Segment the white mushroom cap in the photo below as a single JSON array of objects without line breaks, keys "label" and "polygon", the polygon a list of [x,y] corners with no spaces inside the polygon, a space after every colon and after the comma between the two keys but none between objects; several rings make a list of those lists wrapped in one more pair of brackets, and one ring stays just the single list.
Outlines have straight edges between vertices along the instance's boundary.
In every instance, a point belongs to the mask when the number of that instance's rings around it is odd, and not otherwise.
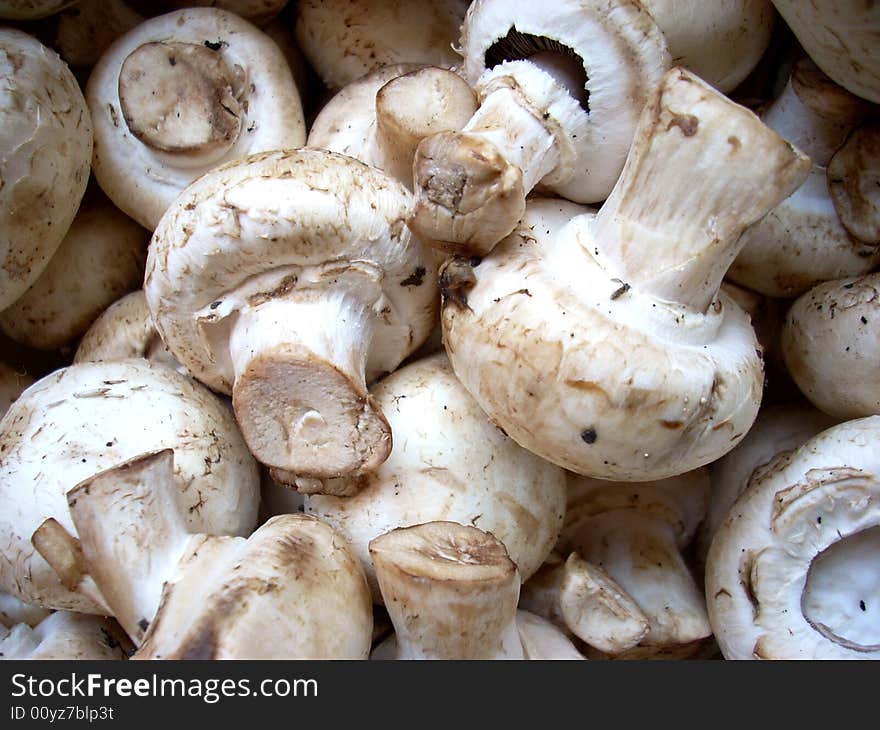
[{"label": "white mushroom cap", "polygon": [[403,63],[424,64],[448,68],[459,64],[462,58],[453,50],[468,4],[467,0],[435,0],[429,3],[418,0],[298,0],[295,32],[299,44],[311,65],[328,88],[335,91],[384,65]]},{"label": "white mushroom cap", "polygon": [[34,378],[25,372],[20,371],[4,362],[0,361],[0,419],[4,415],[15,400],[20,396],[22,392],[34,382]]},{"label": "white mushroom cap", "polygon": [[232,394],[236,417],[252,453],[267,466],[309,477],[334,477],[376,467],[386,457],[391,445],[388,424],[367,393],[367,383],[393,369],[427,337],[435,321],[438,302],[435,264],[431,250],[413,237],[405,223],[411,198],[404,187],[380,171],[337,153],[305,149],[263,153],[216,169],[202,177],[173,203],[153,235],[148,258],[145,292],[157,329],[174,356],[195,376],[215,390]]},{"label": "white mushroom cap", "polygon": [[800,183],[809,170],[809,161],[747,111],[682,69],[672,69],[645,111],[623,175],[597,216],[560,201],[532,200],[521,226],[476,265],[453,259],[441,272],[443,338],[457,376],[491,418],[522,446],[572,471],[601,478],[628,481],[660,479],[705,465],[729,451],[746,433],[757,413],[763,385],[762,357],[747,315],[718,289],[744,227],[766,213]]},{"label": "white mushroom cap", "polygon": [[827,170],[828,188],[836,210],[842,224],[852,236],[870,246],[876,251],[880,242],[880,124],[873,123],[863,125],[854,131],[829,162]]},{"label": "white mushroom cap", "polygon": [[707,2],[703,0],[641,0],[653,17],[663,33],[675,64],[687,68],[705,81],[724,93],[732,92],[756,66],[770,43],[774,26],[775,14],[770,0],[737,0],[722,2]]},{"label": "white mushroom cap", "polygon": [[772,461],[779,455],[797,448],[810,438],[835,424],[835,420],[804,401],[798,401],[791,403],[781,403],[761,409],[752,427],[737,447],[720,459],[710,465],[711,491],[707,512],[698,532],[695,552],[699,561],[704,562],[713,536],[735,501],[746,489],[753,475]]},{"label": "white mushroom cap", "polygon": [[876,103],[880,103],[880,46],[877,42],[877,33],[880,28],[880,15],[872,2],[866,3],[861,0],[825,0],[821,2],[805,2],[801,0],[771,0],[807,53],[823,71],[837,83],[857,95]]},{"label": "white mushroom cap", "polygon": [[386,171],[408,188],[412,187],[412,164],[416,148],[421,139],[437,132],[461,129],[476,110],[476,96],[464,80],[453,72],[437,67],[412,64],[396,64],[383,67],[362,77],[341,89],[320,111],[309,130],[308,146],[340,152]]},{"label": "white mushroom cap", "polygon": [[131,644],[116,622],[111,619],[65,611],[56,611],[34,626],[23,623],[13,626],[7,631],[0,627],[0,659],[52,660],[127,660]]},{"label": "white mushroom cap", "polygon": [[121,210],[152,231],[168,206],[188,184],[212,167],[260,151],[302,146],[306,139],[302,105],[289,66],[277,45],[251,23],[229,12],[211,8],[196,8],[173,12],[145,21],[115,41],[92,70],[86,88],[86,97],[94,115],[95,135],[94,175],[104,191]]},{"label": "white mushroom cap", "polygon": [[42,274],[20,298],[0,314],[0,330],[16,341],[36,349],[48,350],[60,348],[82,335],[102,311],[124,294],[140,287],[143,280],[149,233],[115,207],[97,188],[93,188],[85,197],[67,234]]},{"label": "white mushroom cap", "polygon": [[482,256],[513,229],[523,213],[525,197],[536,186],[576,202],[589,203],[605,199],[620,174],[644,103],[671,62],[661,31],[640,3],[624,0],[609,3],[566,0],[554,3],[551,14],[541,3],[521,3],[502,0],[476,0],[468,10],[461,37],[465,76],[480,98],[480,108],[460,133],[442,133],[425,139],[418,148],[413,170],[417,202],[411,224],[422,237],[447,251]]},{"label": "white mushroom cap", "polygon": [[174,448],[179,506],[190,528],[210,534],[248,534],[256,521],[259,483],[257,469],[226,406],[205,388],[170,369],[138,359],[108,363],[82,363],[56,371],[34,384],[14,403],[0,423],[0,532],[6,536],[0,555],[0,588],[34,604],[104,614],[104,608],[64,586],[55,571],[32,544],[32,535],[51,517],[75,537],[65,494],[83,479],[142,453],[159,448]]},{"label": "white mushroom cap", "polygon": [[142,288],[126,295],[109,306],[93,323],[81,339],[73,359],[73,363],[118,360],[142,357],[154,362],[165,365],[186,374],[185,368],[178,363],[170,353],[156,330]]},{"label": "white mushroom cap", "polygon": [[0,178],[3,182],[0,192],[0,311],[9,306],[31,286],[48,264],[71,224],[87,185],[92,154],[92,123],[83,95],[72,73],[58,55],[28,34],[9,28],[0,28]]},{"label": "white mushroom cap", "polygon": [[781,348],[788,372],[803,393],[819,410],[841,419],[851,419],[880,413],[880,272],[859,277],[842,279],[819,284],[794,302],[788,311],[781,335]]},{"label": "white mushroom cap", "polygon": [[77,0],[72,6],[57,15],[57,26],[52,45],[57,49],[62,58],[74,68],[90,68],[94,66],[108,47],[119,37],[147,19],[128,4],[127,0]]},{"label": "white mushroom cap", "polygon": [[11,628],[18,624],[25,624],[34,627],[50,614],[50,610],[27,603],[8,593],[0,592],[0,625]]},{"label": "white mushroom cap", "polygon": [[562,523],[565,497],[565,478],[562,470],[520,448],[490,422],[454,376],[444,355],[439,355],[405,366],[372,387],[371,394],[387,416],[395,437],[390,457],[374,471],[361,475],[347,491],[357,493],[352,497],[308,496],[305,510],[329,522],[348,540],[364,564],[368,579],[375,590],[375,576],[367,545],[374,538],[395,528],[436,521],[450,521],[477,527],[501,540],[524,580],[539,567],[552,548]]},{"label": "white mushroom cap", "polygon": [[234,13],[261,27],[272,21],[284,8],[290,0],[170,0],[169,4],[173,7],[179,8],[196,7],[214,7]]},{"label": "white mushroom cap", "polygon": [[76,0],[0,0],[0,19],[31,20],[48,16],[58,12],[67,6],[72,4]]},{"label": "white mushroom cap", "polygon": [[713,538],[706,562],[706,597],[710,620],[719,646],[726,659],[878,659],[880,655],[877,613],[880,608],[878,561],[880,529],[880,417],[875,416],[834,425],[765,468],[733,505]]}]

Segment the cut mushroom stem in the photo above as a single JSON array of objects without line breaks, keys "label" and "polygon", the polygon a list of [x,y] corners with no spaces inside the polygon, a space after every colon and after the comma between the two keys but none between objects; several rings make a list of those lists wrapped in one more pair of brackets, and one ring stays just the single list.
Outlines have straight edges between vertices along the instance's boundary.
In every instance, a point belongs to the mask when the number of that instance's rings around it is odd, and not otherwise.
[{"label": "cut mushroom stem", "polygon": [[[301,473],[322,477],[334,477],[347,472],[374,468],[387,458],[391,445],[391,429],[368,395],[365,373],[368,350],[373,337],[372,312],[358,297],[339,288],[289,299],[275,299],[241,311],[230,335],[230,354],[234,370],[233,404],[246,441],[258,460],[271,467],[283,468],[293,459]],[[339,444],[351,444],[349,449],[340,449]]]},{"label": "cut mushroom stem", "polygon": [[716,296],[723,277],[739,250],[740,233],[800,186],[809,170],[809,159],[762,123],[752,112],[731,102],[684,69],[673,69],[664,77],[661,87],[644,111],[624,171],[591,227],[597,248],[623,280],[661,299],[677,303],[704,312]]},{"label": "cut mushroom stem", "polygon": [[374,539],[369,545],[385,604],[395,628],[399,659],[523,659],[523,651],[516,624],[516,610],[520,586],[519,575],[503,544],[493,536],[476,528],[449,522],[434,522],[394,530]]}]

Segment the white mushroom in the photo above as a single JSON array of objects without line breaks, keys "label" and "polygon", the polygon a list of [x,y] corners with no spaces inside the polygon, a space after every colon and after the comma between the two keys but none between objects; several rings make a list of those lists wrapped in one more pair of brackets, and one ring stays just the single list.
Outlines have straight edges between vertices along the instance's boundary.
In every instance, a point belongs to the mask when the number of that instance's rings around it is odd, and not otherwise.
[{"label": "white mushroom", "polygon": [[66,236],[41,275],[22,296],[0,314],[0,329],[9,337],[30,347],[43,350],[57,349],[69,344],[82,335],[103,310],[124,294],[140,287],[143,280],[149,232],[119,211],[95,186],[87,193]]},{"label": "white mushroom", "polygon": [[[805,182],[796,191],[743,233],[741,250],[728,272],[728,278],[755,291],[774,297],[797,297],[820,282],[868,272],[880,264],[878,241],[861,241],[850,234],[836,211],[828,184],[826,168],[851,131],[868,112],[868,104],[835,84],[808,59],[801,59],[795,64],[784,90],[761,115],[764,122],[810,157],[813,165]],[[847,184],[852,178],[848,171],[840,174],[841,184]]]},{"label": "white mushroom", "polygon": [[125,0],[78,0],[73,5],[58,14],[53,46],[57,49],[63,59],[74,68],[90,69],[95,65],[106,50],[116,39],[146,20],[144,16],[136,10]]},{"label": "white mushroom", "polygon": [[430,3],[419,0],[299,0],[296,9],[295,34],[300,46],[309,62],[325,85],[334,91],[385,65],[404,63],[424,64],[448,68],[459,64],[461,60],[453,47],[459,36],[459,30],[468,6],[468,0],[434,0]]},{"label": "white mushroom", "polygon": [[271,22],[284,8],[290,0],[168,0],[171,6],[177,8],[200,7],[212,7],[228,11],[240,16],[261,27]]},{"label": "white mushroom", "polygon": [[133,658],[146,659],[293,659],[366,658],[370,649],[372,618],[369,590],[357,557],[329,526],[305,515],[284,515],[270,519],[247,538],[195,534],[176,498],[175,454],[168,449],[142,456],[86,479],[66,495],[79,538],[80,553],[71,557],[93,581],[113,613],[139,649]]},{"label": "white mushroom", "polygon": [[609,194],[622,169],[642,107],[671,62],[661,30],[640,3],[629,0],[598,1],[562,0],[554,4],[552,13],[539,3],[476,0],[469,8],[461,38],[465,77],[477,93],[481,106],[460,132],[442,133],[426,138],[418,147],[413,169],[416,206],[410,224],[422,237],[445,251],[481,256],[512,231],[524,213],[525,196],[538,185],[576,203],[600,202]]},{"label": "white mushroom", "polygon": [[75,0],[0,0],[0,18],[16,20],[30,20],[42,18],[58,12],[75,2]]},{"label": "white mushroom", "polygon": [[532,575],[552,549],[562,523],[565,497],[565,479],[562,470],[523,450],[494,426],[456,379],[444,355],[438,355],[403,367],[371,388],[372,396],[386,415],[395,436],[391,455],[381,466],[355,479],[344,480],[335,493],[356,493],[349,497],[309,495],[305,510],[331,523],[349,542],[364,564],[376,600],[375,577],[367,546],[372,539],[395,528],[435,521],[450,521],[472,526],[491,533],[503,543],[524,581]]},{"label": "white mushroom", "polygon": [[875,250],[880,244],[880,123],[865,123],[854,131],[831,159],[827,169],[828,187],[836,211],[843,225],[853,237],[863,242]]},{"label": "white mushroom", "polygon": [[0,592],[0,625],[11,628],[18,624],[25,624],[34,627],[50,614],[50,610],[27,603],[8,593]]},{"label": "white mushroom", "polygon": [[410,189],[412,185],[412,165],[417,145],[423,138],[438,132],[460,129],[476,111],[476,97],[465,81],[455,73],[435,66],[422,67],[415,64],[396,64],[383,67],[362,77],[341,89],[322,109],[315,119],[309,131],[308,146],[346,154],[387,172]]},{"label": "white mushroom", "polygon": [[57,611],[33,626],[22,622],[7,629],[0,625],[0,659],[55,660],[123,660],[128,658],[132,645],[117,623],[111,619],[65,611]]},{"label": "white mushroom", "polygon": [[792,192],[808,172],[809,161],[746,110],[680,68],[669,71],[644,113],[626,167],[611,196],[596,216],[560,201],[533,200],[520,227],[481,261],[450,260],[441,271],[442,319],[445,344],[457,376],[487,414],[519,444],[550,461],[581,474],[623,481],[648,481],[682,473],[719,459],[745,435],[757,414],[764,380],[761,353],[746,314],[718,289],[743,229]]},{"label": "white mushroom", "polygon": [[[550,624],[517,609],[520,584],[519,574],[503,543],[491,534],[473,527],[452,522],[438,521],[392,530],[373,539],[369,548],[384,602],[394,626],[397,659],[481,659],[570,658],[578,653],[568,640]],[[547,632],[554,643],[547,647]]]},{"label": "white mushroom", "polygon": [[875,416],[834,425],[768,465],[735,502],[714,537],[706,561],[706,597],[712,629],[725,659],[880,659],[880,623],[877,618],[880,607],[880,460],[880,417]]},{"label": "white mushroom", "polygon": [[92,70],[86,88],[86,97],[93,114],[95,129],[94,175],[104,191],[121,210],[152,231],[166,208],[188,184],[212,167],[259,151],[301,146],[305,141],[305,126],[300,98],[288,64],[276,44],[252,24],[229,12],[211,8],[196,8],[172,12],[146,21],[115,41]]},{"label": "white mushroom", "polygon": [[174,356],[195,376],[215,390],[232,395],[237,420],[252,453],[265,465],[305,477],[334,477],[376,468],[391,450],[391,431],[367,390],[367,383],[394,368],[427,337],[435,320],[438,303],[436,273],[431,250],[413,237],[405,224],[411,198],[404,187],[380,171],[337,153],[305,149],[265,153],[217,168],[200,179],[176,200],[157,227],[149,249],[145,292],[156,328]]},{"label": "white mushroom", "polygon": [[880,413],[880,273],[820,283],[794,302],[788,311],[781,335],[781,348],[788,372],[803,393],[817,408],[839,419],[851,419]]},{"label": "white mushroom", "polygon": [[0,311],[8,307],[28,289],[45,269],[71,224],[87,185],[92,154],[92,126],[88,108],[74,76],[58,55],[28,34],[9,28],[0,28],[0,191]]},{"label": "white mushroom", "polygon": [[166,367],[139,360],[78,364],[51,373],[26,390],[0,421],[0,533],[5,536],[0,553],[0,588],[28,602],[50,607],[106,614],[106,607],[71,590],[75,569],[62,582],[56,573],[64,573],[63,566],[46,562],[45,555],[64,554],[68,545],[55,539],[58,531],[40,529],[51,518],[76,537],[64,495],[80,481],[100,471],[156,448],[174,448],[178,504],[190,528],[212,534],[249,534],[256,520],[259,489],[257,469],[225,404],[202,386]]}]

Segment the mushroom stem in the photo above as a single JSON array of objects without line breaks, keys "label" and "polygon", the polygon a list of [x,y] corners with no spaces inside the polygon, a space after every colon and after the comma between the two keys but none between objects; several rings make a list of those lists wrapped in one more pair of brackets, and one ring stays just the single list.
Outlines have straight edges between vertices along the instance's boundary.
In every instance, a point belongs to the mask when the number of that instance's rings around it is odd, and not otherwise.
[{"label": "mushroom stem", "polygon": [[233,407],[246,442],[256,458],[267,466],[311,477],[327,478],[374,468],[389,455],[391,443],[390,427],[368,394],[366,379],[367,358],[373,334],[374,312],[357,295],[340,288],[307,291],[242,308],[231,331],[229,349],[234,372]]},{"label": "mushroom stem", "polygon": [[476,528],[451,522],[434,522],[391,531],[373,540],[370,549],[386,608],[395,628],[399,659],[523,659],[523,651],[516,625],[516,610],[520,586],[519,575],[503,544],[492,535]]},{"label": "mushroom stem", "polygon": [[666,73],[656,94],[643,112],[622,175],[592,224],[595,247],[620,279],[663,300],[674,302],[704,312],[716,297],[723,276],[741,248],[740,234],[801,185],[810,170],[810,160],[764,124],[750,110],[737,105],[688,72],[677,67]]}]

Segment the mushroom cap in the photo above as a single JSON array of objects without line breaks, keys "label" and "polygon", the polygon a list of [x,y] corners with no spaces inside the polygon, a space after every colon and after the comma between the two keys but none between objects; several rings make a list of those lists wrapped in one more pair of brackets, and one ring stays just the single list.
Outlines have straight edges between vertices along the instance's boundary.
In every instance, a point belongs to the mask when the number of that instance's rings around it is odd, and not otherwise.
[{"label": "mushroom cap", "polygon": [[566,47],[582,61],[586,79],[588,111],[583,111],[573,97],[534,100],[536,115],[552,121],[564,133],[555,135],[563,148],[561,168],[546,177],[541,187],[572,201],[587,203],[602,201],[607,196],[621,172],[643,106],[671,62],[664,37],[651,16],[638,1],[621,0],[611,3],[585,2],[581,0],[556,0],[551,13],[542,3],[514,3],[503,0],[477,0],[470,5],[462,31],[463,74],[482,99],[500,83],[504,83],[511,60],[493,65],[495,45],[502,43],[510,31],[546,39]]},{"label": "mushroom cap", "polygon": [[[166,584],[158,611],[134,659],[367,659],[372,637],[372,607],[368,588],[360,563],[344,540],[330,526],[313,517],[301,514],[273,516],[247,539],[195,537],[174,576]],[[198,608],[193,606],[192,596],[200,596]]]},{"label": "mushroom cap", "polygon": [[28,34],[9,28],[0,28],[0,176],[3,182],[0,195],[0,312],[25,293],[46,267],[70,227],[87,185],[92,154],[92,123],[84,97],[72,72],[56,53]]},{"label": "mushroom cap", "polygon": [[14,20],[33,20],[49,16],[60,11],[67,6],[73,4],[76,0],[1,0],[0,5],[0,18]]},{"label": "mushroom cap", "polygon": [[234,13],[261,27],[273,20],[282,10],[288,4],[289,0],[170,0],[170,5],[177,8],[196,7],[214,7]]},{"label": "mushroom cap", "polygon": [[303,149],[262,153],[216,168],[191,185],[168,210],[154,233],[148,254],[145,292],[157,329],[173,354],[194,376],[219,392],[231,393],[234,379],[227,337],[237,306],[298,291],[316,293],[346,274],[367,280],[371,305],[386,303],[366,366],[368,382],[383,372],[390,372],[427,337],[436,318],[435,266],[430,249],[412,236],[405,224],[410,198],[404,187],[380,171],[348,157],[327,151]]},{"label": "mushroom cap", "polygon": [[58,610],[47,617],[33,627],[24,623],[11,627],[5,637],[0,626],[0,655],[5,659],[55,660],[127,660],[131,644],[128,638],[113,619]]},{"label": "mushroom cap", "polygon": [[[232,13],[214,8],[195,8],[176,11],[146,20],[115,41],[107,50],[93,69],[86,86],[86,99],[94,115],[95,151],[92,163],[95,177],[106,194],[121,210],[152,231],[165,210],[185,187],[208,169],[255,152],[301,146],[305,141],[305,127],[301,101],[287,61],[274,41],[249,22]],[[212,59],[219,79],[225,71],[234,76],[237,112],[233,115],[237,130],[224,138],[231,146],[221,146],[205,155],[188,156],[149,147],[128,125],[135,124],[138,135],[162,144],[159,130],[174,110],[190,119],[189,131],[216,124],[214,118],[206,119],[202,110],[195,108],[196,89],[187,88],[182,99],[170,96],[180,78],[167,84],[166,94],[150,97],[160,118],[145,126],[140,116],[152,113],[143,98],[128,100],[133,107],[124,106],[120,91],[122,68],[134,52],[152,48],[158,59],[166,43],[176,43],[181,52],[186,50],[203,55],[206,48],[217,54]],[[129,82],[141,95],[150,92],[150,85],[141,80]],[[159,62],[177,65],[173,54]],[[125,114],[137,109],[137,121]],[[206,85],[222,82],[204,79]],[[210,89],[197,89],[208,94]]]},{"label": "mushroom cap", "polygon": [[827,169],[828,189],[842,224],[852,236],[870,246],[875,256],[880,242],[880,123],[868,123],[855,130],[832,158]]},{"label": "mushroom cap", "polygon": [[140,287],[143,280],[149,233],[114,206],[96,187],[87,193],[67,234],[42,274],[20,298],[0,314],[0,330],[16,341],[36,349],[47,350],[60,348],[82,335],[103,310],[123,295]]},{"label": "mushroom cap", "polygon": [[66,493],[84,479],[147,451],[172,447],[179,484],[179,507],[192,531],[210,534],[248,534],[255,524],[259,497],[259,473],[227,407],[204,387],[168,368],[139,359],[102,363],[80,363],[51,373],[26,390],[0,422],[0,532],[7,536],[0,554],[0,588],[30,603],[91,613],[103,612],[94,602],[65,588],[51,567],[34,548],[30,538],[47,518],[55,518],[72,536],[77,536],[67,507]]},{"label": "mushroom cap", "polygon": [[836,418],[851,419],[880,413],[880,371],[877,366],[880,352],[880,273],[821,283],[793,302],[788,311],[781,335],[781,348],[787,370],[800,389],[817,408]]},{"label": "mushroom cap", "polygon": [[763,387],[763,367],[759,347],[747,315],[723,291],[704,314],[632,289],[606,272],[594,257],[590,226],[593,214],[563,200],[531,199],[521,226],[477,265],[455,273],[448,264],[441,274],[441,289],[447,291],[442,310],[444,339],[454,371],[488,416],[525,448],[575,473],[620,481],[648,481],[674,476],[712,462],[737,445],[756,417]]},{"label": "mushroom cap", "polygon": [[331,523],[349,542],[364,565],[376,602],[380,600],[368,547],[370,540],[395,528],[436,521],[458,522],[491,533],[504,544],[524,581],[537,570],[552,548],[562,523],[565,497],[565,479],[562,470],[522,449],[495,427],[455,378],[444,354],[406,365],[375,385],[370,392],[385,414],[395,436],[391,454],[380,467],[357,478],[358,492],[350,497],[311,495],[306,498],[306,511]]},{"label": "mushroom cap", "polygon": [[142,14],[130,6],[126,0],[77,0],[73,6],[60,13],[57,18],[57,24],[52,43],[64,60],[74,68],[83,69],[90,69],[96,64],[106,49],[120,36],[142,22],[146,19]]},{"label": "mushroom cap", "polygon": [[468,6],[467,0],[437,0],[430,2],[415,0],[300,0],[297,4],[296,37],[308,61],[328,88],[338,89],[381,66],[400,63],[426,64],[448,68],[460,63],[461,59],[453,47],[459,37],[459,30]]},{"label": "mushroom cap", "polygon": [[880,659],[876,614],[879,607],[877,557],[880,516],[880,447],[880,417],[874,416],[834,425],[768,465],[735,502],[714,537],[706,560],[706,595],[709,618],[722,655],[728,659]]},{"label": "mushroom cap", "polygon": [[0,361],[0,419],[3,416],[12,404],[21,394],[26,388],[33,384],[34,378],[29,375],[25,372],[22,372],[4,362]]}]

